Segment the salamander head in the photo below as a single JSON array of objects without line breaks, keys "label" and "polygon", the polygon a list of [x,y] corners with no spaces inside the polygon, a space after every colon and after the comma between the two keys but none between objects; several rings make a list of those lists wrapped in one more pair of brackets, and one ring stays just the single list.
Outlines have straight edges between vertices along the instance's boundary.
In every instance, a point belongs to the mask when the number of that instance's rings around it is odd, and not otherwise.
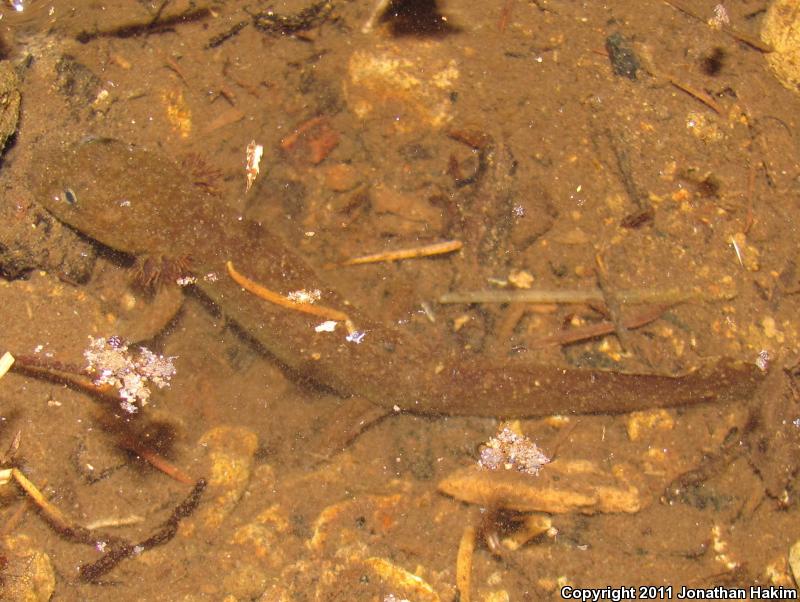
[{"label": "salamander head", "polygon": [[170,254],[170,237],[158,220],[165,220],[173,215],[166,199],[175,198],[179,193],[181,178],[176,168],[156,155],[116,140],[108,139],[93,139],[65,147],[60,147],[43,152],[36,160],[38,170],[33,177],[35,198],[60,220],[84,234],[114,249],[128,253],[163,252]]}]

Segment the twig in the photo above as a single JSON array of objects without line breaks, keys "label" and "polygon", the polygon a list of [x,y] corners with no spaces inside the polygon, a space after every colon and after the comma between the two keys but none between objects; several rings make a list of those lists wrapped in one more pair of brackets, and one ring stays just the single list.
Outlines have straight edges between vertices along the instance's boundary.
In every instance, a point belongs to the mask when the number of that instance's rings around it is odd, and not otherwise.
[{"label": "twig", "polygon": [[456,571],[456,585],[460,602],[470,602],[471,576],[476,538],[476,528],[470,524],[464,530],[460,540],[457,554]]},{"label": "twig", "polygon": [[[506,29],[511,18],[512,9],[514,0],[506,0],[504,3],[500,13],[500,16],[498,20],[498,30],[500,33],[504,33]],[[462,596],[462,601],[464,600]]]},{"label": "twig", "polygon": [[315,116],[302,123],[295,128],[293,132],[289,134],[281,140],[280,145],[281,149],[288,151],[294,147],[305,133],[320,125],[325,122],[325,118],[322,116]]},{"label": "twig", "polygon": [[444,254],[460,250],[463,246],[462,242],[458,240],[452,240],[416,247],[386,251],[352,258],[340,264],[345,266],[381,262],[389,262],[406,259],[432,256],[437,255]]},{"label": "twig", "polygon": [[0,526],[0,540],[4,540],[6,536],[13,532],[16,527],[22,519],[29,507],[27,500],[21,500],[19,506],[9,518],[3,522],[2,526]]},{"label": "twig", "polygon": [[16,482],[36,505],[47,521],[61,536],[71,541],[87,545],[95,545],[97,541],[118,544],[124,540],[118,537],[91,532],[84,527],[73,523],[55,506],[45,499],[40,490],[17,468],[12,468],[12,474]]},{"label": "twig", "polygon": [[155,468],[178,482],[190,485],[196,481],[181,469],[153,450],[146,447],[139,443],[131,436],[127,435],[119,438],[117,444],[121,447],[135,454]]},{"label": "twig", "polygon": [[711,96],[706,93],[677,80],[673,76],[666,74],[662,75],[674,86],[698,100],[706,105],[718,114],[723,114],[722,108]]},{"label": "twig", "polygon": [[226,110],[218,114],[204,129],[205,133],[211,133],[219,129],[238,122],[243,119],[246,115],[243,111],[236,107],[231,107]]},{"label": "twig", "polygon": [[227,261],[226,266],[229,274],[234,281],[247,291],[271,303],[296,311],[332,320],[343,321],[351,333],[355,329],[348,315],[338,310],[320,305],[300,302],[296,302],[278,293],[272,291],[236,271],[231,261]]},{"label": "twig", "polygon": [[180,521],[193,513],[199,504],[203,492],[206,486],[206,480],[200,479],[187,497],[176,507],[168,520],[150,537],[136,545],[125,542],[120,543],[95,562],[82,566],[79,570],[80,578],[85,581],[93,582],[113,568],[123,560],[127,558],[168,542],[176,535]]},{"label": "twig", "polygon": [[372,32],[376,24],[381,17],[383,12],[387,9],[390,3],[390,0],[378,0],[371,11],[368,19],[362,27],[361,32],[365,34]]},{"label": "twig", "polygon": [[625,146],[625,141],[622,133],[615,133],[606,127],[604,134],[610,146],[616,161],[618,173],[629,198],[639,209],[631,215],[644,216],[644,218],[631,219],[630,216],[623,220],[623,226],[626,222],[635,227],[653,219],[654,211],[648,197],[640,189],[634,178],[628,155]]},{"label": "twig", "polygon": [[125,517],[113,518],[106,518],[98,519],[85,525],[86,529],[92,531],[105,528],[115,528],[135,525],[140,524],[145,521],[144,517],[137,515],[132,515]]},{"label": "twig", "polygon": [[[753,36],[751,36],[727,25],[722,24],[721,30],[732,37],[762,52],[769,53],[773,52],[774,48],[770,45]],[[689,16],[701,22],[706,23],[706,19],[685,4],[680,0],[662,0],[667,4]]]},{"label": "twig", "polygon": [[58,508],[54,506],[44,497],[40,491],[21,471],[16,468],[12,468],[12,475],[18,484],[38,507],[48,520],[61,532],[72,532],[76,530],[70,523],[66,517]]},{"label": "twig", "polygon": [[[97,385],[78,367],[45,358],[21,355],[17,357],[12,369],[13,372],[40,379],[64,384],[73,389],[88,394],[105,402],[115,405],[119,403],[119,397],[115,388],[109,385]],[[135,436],[130,434],[120,436],[117,442],[120,446],[137,455],[157,469],[174,479],[185,484],[191,484],[195,482],[193,478],[161,456],[156,452],[137,442]],[[117,432],[120,427],[118,423],[108,420],[106,416],[102,413],[95,417],[106,428],[111,432]]]},{"label": "twig", "polygon": [[[604,321],[587,325],[563,331],[554,335],[534,340],[529,345],[530,349],[554,345],[564,345],[599,337],[613,333],[616,327],[612,321]],[[634,316],[623,318],[622,322],[626,329],[632,330],[653,322],[661,316],[672,305],[659,305],[644,311]]]},{"label": "twig", "polygon": [[16,361],[10,370],[15,373],[65,385],[70,388],[93,396],[107,402],[118,404],[119,398],[115,389],[109,385],[96,385],[83,370],[75,366],[37,356],[20,355],[16,357]]},{"label": "twig", "polygon": [[95,562],[81,567],[79,572],[82,580],[93,581],[113,568],[124,559],[170,541],[177,532],[179,522],[190,515],[196,508],[206,484],[205,479],[199,479],[190,494],[177,506],[168,520],[150,537],[139,544],[134,545],[119,537],[98,533],[87,528],[73,523],[56,507],[48,502],[38,488],[17,468],[11,468],[11,474],[17,483],[38,507],[46,519],[59,534],[71,541],[94,546],[100,540],[111,546],[111,550]]},{"label": "twig", "polygon": [[490,346],[490,351],[495,352],[508,342],[511,337],[514,330],[522,318],[527,312],[529,307],[527,304],[519,303],[509,304],[499,325],[496,329],[496,335],[491,339]]},{"label": "twig", "polygon": [[[486,303],[504,304],[508,303],[555,304],[582,304],[605,301],[603,293],[599,288],[588,288],[586,289],[526,289],[469,291],[445,293],[439,297],[438,302],[444,304],[458,303],[463,304]],[[728,300],[736,297],[735,293],[724,291],[717,293],[707,293],[676,288],[664,289],[637,288],[617,291],[616,296],[619,302],[623,304],[645,303],[674,304],[695,300],[702,301]]]},{"label": "twig", "polygon": [[609,285],[607,278],[607,271],[605,263],[600,253],[595,254],[596,267],[595,274],[598,287],[603,293],[605,305],[607,309],[618,339],[624,351],[630,351],[632,348],[632,342],[628,334],[628,331],[622,319],[620,308],[621,304],[616,294]]},{"label": "twig", "polygon": [[179,66],[175,60],[170,57],[165,57],[164,60],[166,67],[176,73],[183,83],[188,89],[189,83],[187,79]]}]

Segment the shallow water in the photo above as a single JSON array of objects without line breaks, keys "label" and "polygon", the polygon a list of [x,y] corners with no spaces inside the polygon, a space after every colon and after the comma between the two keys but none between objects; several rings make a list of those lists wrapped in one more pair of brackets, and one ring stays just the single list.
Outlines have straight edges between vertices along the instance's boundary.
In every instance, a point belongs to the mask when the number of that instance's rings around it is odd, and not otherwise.
[{"label": "shallow water", "polygon": [[[0,381],[0,450],[22,432],[14,463],[77,526],[107,520],[90,546],[53,529],[13,483],[2,488],[4,594],[19,600],[34,575],[44,579],[39,599],[116,599],[411,600],[455,599],[458,546],[468,524],[478,532],[469,588],[472,600],[559,598],[560,587],[794,585],[787,564],[788,547],[796,540],[797,400],[789,367],[797,353],[796,176],[798,98],[773,79],[761,52],[663,3],[506,2],[447,3],[436,13],[373,20],[371,3],[166,2],[160,12],[140,3],[28,2],[22,14],[2,6],[3,55],[20,73],[22,120],[0,168],[4,192],[0,232],[4,350],[81,365],[89,337],[118,335],[176,359],[176,376],[133,417],[115,404],[53,382],[12,372]],[[532,477],[514,484],[514,496],[483,480],[476,484],[490,511],[437,492],[439,481],[476,463],[479,447],[498,431],[501,418],[427,417],[397,412],[375,422],[374,405],[338,396],[341,382],[323,382],[277,361],[205,295],[169,285],[150,292],[132,283],[136,260],[77,234],[46,213],[34,190],[43,150],[91,138],[120,139],[180,164],[178,188],[194,190],[279,235],[358,309],[438,350],[430,366],[457,352],[488,362],[512,356],[563,367],[677,373],[718,355],[753,363],[762,352],[774,374],[753,399],[639,413],[521,420],[516,427],[564,466],[581,460],[594,472],[573,480]],[[174,533],[88,583],[77,572],[115,547],[111,535],[138,544],[160,531],[192,489],[137,458],[125,441],[132,437],[193,480],[204,477],[210,484]],[[581,512],[551,513],[551,529],[514,550],[497,539],[518,537],[528,513],[512,512],[517,489],[528,500],[553,480],[558,501],[592,492],[602,500],[632,496],[636,511],[607,513],[591,503]],[[603,304],[444,304],[437,301],[445,292],[514,288],[603,289]],[[349,257],[459,239],[462,251],[435,257],[343,267]],[[642,326],[621,327],[653,307],[617,302],[622,290],[668,291],[677,287],[690,296]],[[603,321],[613,333],[570,344],[540,344],[546,338]],[[726,4],[733,26],[754,35],[763,15],[747,3]],[[245,149],[252,140],[265,147],[259,176],[246,192]]]}]

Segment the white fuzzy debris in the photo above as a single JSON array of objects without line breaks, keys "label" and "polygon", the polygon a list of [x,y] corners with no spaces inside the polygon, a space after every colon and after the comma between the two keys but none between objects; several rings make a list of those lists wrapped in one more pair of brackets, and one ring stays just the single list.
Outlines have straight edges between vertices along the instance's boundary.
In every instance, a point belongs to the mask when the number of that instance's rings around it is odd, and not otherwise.
[{"label": "white fuzzy debris", "polygon": [[769,367],[769,363],[771,358],[768,350],[761,350],[758,355],[756,360],[756,364],[759,369],[763,372],[767,371]]},{"label": "white fuzzy debris", "polygon": [[313,304],[321,298],[321,291],[318,289],[311,290],[301,289],[302,290],[292,291],[287,294],[287,299],[293,303],[302,304]]},{"label": "white fuzzy debris", "polygon": [[721,3],[714,6],[713,12],[714,14],[708,21],[708,25],[715,30],[719,30],[730,24],[730,18],[726,8]]},{"label": "white fuzzy debris", "polygon": [[490,438],[481,450],[478,464],[481,468],[489,470],[497,470],[501,468],[508,470],[514,469],[527,474],[536,475],[543,466],[550,462],[550,458],[531,440],[514,432],[508,427],[504,427],[495,437]]},{"label": "white fuzzy debris", "polygon": [[263,153],[263,146],[256,143],[253,139],[246,147],[246,192],[249,191],[260,172],[260,163]]},{"label": "white fuzzy debris", "polygon": [[356,344],[360,344],[363,340],[366,335],[366,331],[361,331],[355,330],[351,332],[346,336],[346,341],[355,343]]},{"label": "white fuzzy debris", "polygon": [[321,333],[322,332],[334,332],[339,322],[333,320],[329,320],[320,324],[315,327],[315,332]]},{"label": "white fuzzy debris", "polygon": [[138,353],[131,353],[128,349],[128,344],[118,337],[96,338],[89,336],[90,344],[84,352],[88,370],[97,374],[93,382],[98,385],[110,385],[118,389],[121,400],[121,406],[127,413],[135,413],[141,407],[147,404],[151,393],[148,385],[151,383],[160,388],[168,387],[176,371],[173,362],[176,358],[156,354],[144,347],[140,347]]}]

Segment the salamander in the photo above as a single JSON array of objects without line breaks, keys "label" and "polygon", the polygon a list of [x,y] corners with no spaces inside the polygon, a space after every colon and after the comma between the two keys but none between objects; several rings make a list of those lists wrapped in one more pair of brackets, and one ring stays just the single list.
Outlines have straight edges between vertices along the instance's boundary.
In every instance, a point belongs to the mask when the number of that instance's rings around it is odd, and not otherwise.
[{"label": "salamander", "polygon": [[[443,350],[397,327],[385,325],[349,304],[286,242],[259,223],[244,218],[215,197],[191,185],[179,167],[160,154],[113,139],[92,139],[43,153],[32,176],[36,198],[60,220],[89,237],[117,251],[133,255],[191,257],[192,270],[198,277],[195,286],[266,350],[297,373],[347,396],[361,396],[389,411],[396,409],[424,414],[520,417],[581,413],[614,413],[702,402],[750,398],[763,376],[754,365],[721,357],[681,374],[629,373],[561,367],[516,359],[483,359],[459,350]],[[234,282],[225,269],[230,261],[238,270],[272,290],[320,289],[324,305],[343,310],[364,335],[360,343],[346,340],[340,329],[333,333],[314,330],[322,319],[263,301]]]}]

